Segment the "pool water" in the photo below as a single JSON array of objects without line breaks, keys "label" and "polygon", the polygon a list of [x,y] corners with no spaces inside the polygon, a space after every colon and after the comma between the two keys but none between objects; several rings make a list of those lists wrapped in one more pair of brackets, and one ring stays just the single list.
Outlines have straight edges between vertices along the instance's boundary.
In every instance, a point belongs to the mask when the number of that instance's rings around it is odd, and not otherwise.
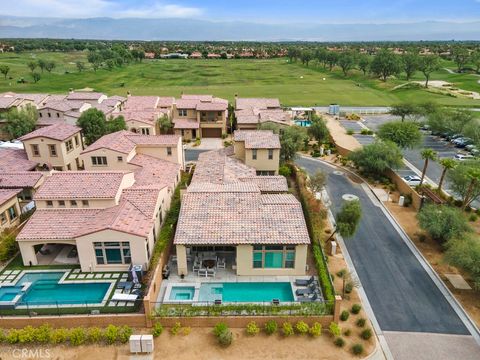
[{"label": "pool water", "polygon": [[171,288],[170,296],[170,300],[193,300],[195,289],[194,287],[189,287],[175,286]]},{"label": "pool water", "polygon": [[221,300],[224,302],[270,302],[274,299],[277,299],[282,302],[289,302],[294,301],[294,298],[291,285],[289,282],[227,282],[223,283],[205,283],[200,286],[199,301],[208,301]]},{"label": "pool water", "polygon": [[19,279],[15,286],[6,286],[0,288],[0,300],[5,301],[11,301],[17,295],[22,292],[22,285],[26,283],[31,283],[31,285],[20,299],[16,305],[26,305],[27,303],[32,306],[57,304],[61,305],[93,303],[101,303],[103,300],[110,286],[109,282],[82,283],[68,284],[59,284],[59,280],[64,276],[65,272],[31,272],[24,275]]},{"label": "pool water", "polygon": [[309,120],[295,120],[295,124],[302,127],[310,127],[311,125],[311,121]]}]

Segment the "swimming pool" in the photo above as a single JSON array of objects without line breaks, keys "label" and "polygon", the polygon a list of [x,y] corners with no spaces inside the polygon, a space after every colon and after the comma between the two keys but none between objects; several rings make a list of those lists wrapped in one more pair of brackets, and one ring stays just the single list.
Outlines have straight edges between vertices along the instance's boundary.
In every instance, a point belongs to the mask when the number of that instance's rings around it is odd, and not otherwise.
[{"label": "swimming pool", "polygon": [[[60,281],[66,272],[47,272],[37,271],[35,272],[27,272],[16,282],[14,286],[4,286],[0,287],[0,302],[10,302],[10,305],[23,306],[21,305],[35,306],[56,305],[97,304],[103,301],[113,282],[87,282],[61,283]],[[18,295],[19,297],[15,300]]]},{"label": "swimming pool", "polygon": [[187,287],[181,286],[173,286],[171,290],[169,298],[171,300],[193,300],[195,292],[195,287],[191,286]]},{"label": "swimming pool", "polygon": [[303,127],[310,127],[311,125],[311,121],[309,120],[296,120],[294,121],[296,125]]}]

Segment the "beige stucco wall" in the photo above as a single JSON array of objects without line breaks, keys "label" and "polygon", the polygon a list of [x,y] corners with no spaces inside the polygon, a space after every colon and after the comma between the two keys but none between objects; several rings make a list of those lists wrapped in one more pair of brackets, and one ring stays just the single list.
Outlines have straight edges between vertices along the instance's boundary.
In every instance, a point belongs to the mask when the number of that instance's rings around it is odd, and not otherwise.
[{"label": "beige stucco wall", "polygon": [[[17,196],[14,196],[9,200],[2,204],[0,204],[0,214],[6,213],[5,214],[6,217],[6,221],[3,225],[0,220],[0,232],[8,228],[11,228],[16,226],[19,224],[21,211],[19,202]],[[16,210],[17,217],[15,219],[11,219],[7,211],[10,207],[14,206]]]},{"label": "beige stucco wall", "polygon": [[[183,140],[179,139],[176,145],[168,146],[161,146],[157,145],[153,146],[146,146],[138,145],[136,148],[136,152],[139,154],[143,154],[151,156],[160,159],[165,160],[179,164],[183,167],[183,150],[182,141]],[[171,155],[168,155],[167,147],[171,147]]]},{"label": "beige stucco wall", "polygon": [[[127,154],[115,151],[108,149],[99,149],[97,150],[82,154],[80,157],[84,164],[86,170],[94,171],[115,170],[131,170],[132,166],[128,164],[128,161],[132,159],[135,155],[134,149],[131,153]],[[95,156],[103,156],[107,157],[107,166],[92,165],[91,158]],[[122,161],[118,161],[118,157],[122,157]]]},{"label": "beige stucco wall", "polygon": [[187,116],[181,116],[180,117],[179,112],[175,105],[172,112],[174,120],[175,119],[184,119],[193,120],[197,121],[197,111],[194,109],[187,109]]},{"label": "beige stucco wall", "polygon": [[275,175],[277,175],[279,166],[280,156],[280,149],[273,149],[273,159],[271,160],[268,159],[268,149],[257,149],[257,159],[255,160],[252,159],[252,149],[245,149],[245,161],[244,159],[246,165],[254,167],[257,171],[275,171]]},{"label": "beige stucco wall", "polygon": [[[188,141],[194,140],[193,133],[194,132],[190,129],[175,129],[174,132],[175,135],[182,136],[183,140]],[[199,135],[199,131],[197,128],[195,139],[197,135],[198,137]]]},{"label": "beige stucco wall", "polygon": [[[67,170],[67,165],[70,164],[72,170],[78,170],[76,159],[80,157],[80,154],[83,150],[82,140],[80,132],[64,141],[59,141],[43,137],[39,137],[23,141],[24,146],[28,159],[37,162],[42,166],[44,164],[49,164],[62,170]],[[56,145],[57,156],[55,157],[50,156],[50,151],[48,145]],[[32,145],[38,145],[40,156],[33,156]],[[73,145],[73,149],[67,153],[66,142],[71,139]],[[75,142],[75,136],[78,140],[78,146]]]},{"label": "beige stucco wall", "polygon": [[29,241],[31,240],[23,240],[17,241],[19,246],[24,266],[34,265],[38,265],[37,257],[34,250],[34,246],[49,243],[66,244],[71,245],[75,245],[75,240],[71,239],[59,240],[44,239],[46,240]]},{"label": "beige stucco wall", "polygon": [[274,275],[297,276],[303,276],[306,272],[307,250],[307,245],[296,245],[295,262],[295,267],[292,269],[253,269],[253,246],[249,245],[237,245],[237,254],[236,258],[237,262],[237,275],[251,276],[252,275]]},{"label": "beige stucco wall", "polygon": [[141,129],[148,129],[149,133],[144,135],[157,135],[156,129],[156,125],[149,125],[143,122],[141,122],[134,120],[128,120],[127,122],[126,120],[127,130],[139,134],[143,134]]}]

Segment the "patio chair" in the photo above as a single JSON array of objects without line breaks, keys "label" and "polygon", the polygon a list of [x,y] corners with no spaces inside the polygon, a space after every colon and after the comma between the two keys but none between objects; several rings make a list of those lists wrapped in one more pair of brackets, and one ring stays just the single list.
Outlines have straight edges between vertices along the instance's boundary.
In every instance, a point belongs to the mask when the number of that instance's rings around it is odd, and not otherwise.
[{"label": "patio chair", "polygon": [[195,264],[197,263],[193,264],[192,271],[194,272],[198,272],[200,269],[200,264]]},{"label": "patio chair", "polygon": [[298,300],[300,302],[312,302],[317,300],[318,298],[318,296],[315,292],[312,297],[304,296],[306,297],[299,297]]},{"label": "patio chair", "polygon": [[310,278],[306,280],[304,279],[296,279],[295,281],[295,285],[298,286],[308,286],[314,282],[314,278],[312,275]]},{"label": "patio chair", "polygon": [[220,259],[217,263],[217,268],[220,269],[225,269],[226,267],[226,262],[224,258],[222,259]]},{"label": "patio chair", "polygon": [[208,277],[207,276],[207,269],[205,268],[200,268],[198,271],[198,276]]},{"label": "patio chair", "polygon": [[297,289],[296,291],[296,295],[299,296],[313,295],[316,291],[316,287],[314,283],[312,283],[306,288]]},{"label": "patio chair", "polygon": [[216,275],[216,271],[213,269],[207,269],[207,275],[205,276],[210,277],[215,277]]}]

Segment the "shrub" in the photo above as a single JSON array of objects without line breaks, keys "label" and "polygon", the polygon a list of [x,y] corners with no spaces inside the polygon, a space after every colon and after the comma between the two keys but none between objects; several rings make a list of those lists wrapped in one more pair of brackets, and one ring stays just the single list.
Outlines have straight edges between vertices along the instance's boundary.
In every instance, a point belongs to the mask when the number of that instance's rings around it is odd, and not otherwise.
[{"label": "shrub", "polygon": [[471,214],[469,217],[469,221],[472,222],[478,221],[477,220],[478,218],[476,214]]},{"label": "shrub", "polygon": [[159,322],[155,322],[152,331],[152,335],[155,337],[157,337],[161,335],[163,331],[163,327]]},{"label": "shrub", "polygon": [[340,336],[341,332],[341,328],[340,327],[337,323],[333,322],[331,322],[329,326],[329,332],[334,336]]},{"label": "shrub", "polygon": [[184,336],[188,336],[191,332],[191,327],[183,327],[182,330],[182,335]]},{"label": "shrub", "polygon": [[217,324],[216,324],[213,331],[214,335],[216,336],[218,341],[220,345],[224,346],[228,346],[232,343],[233,339],[233,335],[232,333],[226,324],[222,322],[221,322]]},{"label": "shrub", "polygon": [[214,335],[217,337],[223,332],[227,330],[228,330],[228,326],[225,323],[221,322],[216,324],[213,330]]},{"label": "shrub", "polygon": [[180,322],[176,322],[172,328],[170,329],[170,333],[175,336],[176,335],[180,332],[181,328],[181,326]]},{"label": "shrub", "polygon": [[258,334],[260,330],[260,329],[257,325],[255,321],[251,321],[253,322],[248,323],[246,329],[246,333],[251,336],[254,336]]},{"label": "shrub", "polygon": [[88,329],[88,335],[87,335],[89,343],[97,343],[101,341],[102,339],[102,331],[100,328],[96,327],[91,327],[93,328]]},{"label": "shrub", "polygon": [[337,276],[341,278],[343,278],[347,272],[347,270],[346,269],[342,269],[336,273]]},{"label": "shrub", "polygon": [[352,304],[351,313],[353,314],[357,314],[359,313],[361,309],[361,305],[359,304],[354,304],[353,306]]},{"label": "shrub", "polygon": [[285,177],[290,177],[292,172],[290,167],[286,165],[283,165],[279,167],[279,175],[281,175]]},{"label": "shrub", "polygon": [[119,328],[113,325],[108,325],[106,329],[105,328],[104,336],[105,342],[108,344],[112,344],[116,342],[118,338],[119,334]]},{"label": "shrub", "polygon": [[307,334],[309,330],[309,328],[308,324],[303,321],[299,321],[298,323],[297,321],[295,328],[298,334],[303,335]]},{"label": "shrub", "polygon": [[334,340],[334,344],[338,347],[343,347],[345,345],[345,341],[342,337],[338,337]]},{"label": "shrub", "polygon": [[278,326],[277,322],[273,320],[268,320],[270,321],[267,321],[264,327],[266,334],[271,335],[277,332],[278,328]]},{"label": "shrub", "polygon": [[356,132],[352,129],[348,129],[346,133],[348,134],[346,135],[352,135]]},{"label": "shrub", "polygon": [[53,344],[60,344],[66,342],[68,339],[68,330],[64,328],[58,328],[52,330],[50,338],[50,342]]},{"label": "shrub", "polygon": [[364,349],[362,344],[354,344],[351,349],[352,353],[356,355],[361,355],[363,353]]},{"label": "shrub", "polygon": [[321,335],[322,327],[320,323],[316,322],[310,327],[309,331],[309,335],[313,337],[318,337]]},{"label": "shrub", "polygon": [[17,245],[15,232],[12,232],[8,234],[4,233],[0,235],[0,261],[6,261],[10,259],[16,253],[18,249],[18,245]]},{"label": "shrub", "polygon": [[346,329],[343,333],[343,335],[348,337],[349,336],[351,335],[351,330],[350,329]]},{"label": "shrub", "polygon": [[222,133],[221,137],[222,139],[226,139],[228,135],[226,133]]},{"label": "shrub", "polygon": [[341,321],[345,321],[348,320],[350,314],[347,310],[343,310],[340,315],[340,319]]},{"label": "shrub", "polygon": [[282,334],[286,337],[290,336],[294,334],[294,329],[291,323],[289,322],[284,322],[282,325]]},{"label": "shrub", "polygon": [[19,337],[20,331],[15,329],[10,329],[7,335],[6,336],[6,340],[8,344],[15,344],[19,342]]},{"label": "shrub", "polygon": [[353,283],[351,282],[347,282],[345,285],[345,293],[349,294],[350,293],[353,291]]},{"label": "shrub", "polygon": [[366,319],[364,318],[360,318],[356,321],[356,325],[359,327],[364,327],[366,323]]},{"label": "shrub", "polygon": [[132,328],[127,325],[123,325],[119,330],[118,339],[121,343],[126,343],[130,340],[129,339],[133,332]]},{"label": "shrub", "polygon": [[35,329],[31,326],[29,325],[20,330],[19,329],[18,338],[18,342],[22,344],[35,342],[34,341],[34,331]]},{"label": "shrub", "polygon": [[78,346],[84,344],[87,338],[85,329],[81,327],[77,327],[79,328],[74,328],[70,330],[69,338],[70,342],[70,344],[74,346]]},{"label": "shrub", "polygon": [[35,342],[40,343],[48,343],[50,340],[51,333],[51,329],[49,325],[45,324],[39,327],[34,329],[33,332],[33,337]]},{"label": "shrub", "polygon": [[367,328],[362,331],[360,335],[362,339],[367,340],[371,338],[372,336],[372,330],[369,328]]}]

